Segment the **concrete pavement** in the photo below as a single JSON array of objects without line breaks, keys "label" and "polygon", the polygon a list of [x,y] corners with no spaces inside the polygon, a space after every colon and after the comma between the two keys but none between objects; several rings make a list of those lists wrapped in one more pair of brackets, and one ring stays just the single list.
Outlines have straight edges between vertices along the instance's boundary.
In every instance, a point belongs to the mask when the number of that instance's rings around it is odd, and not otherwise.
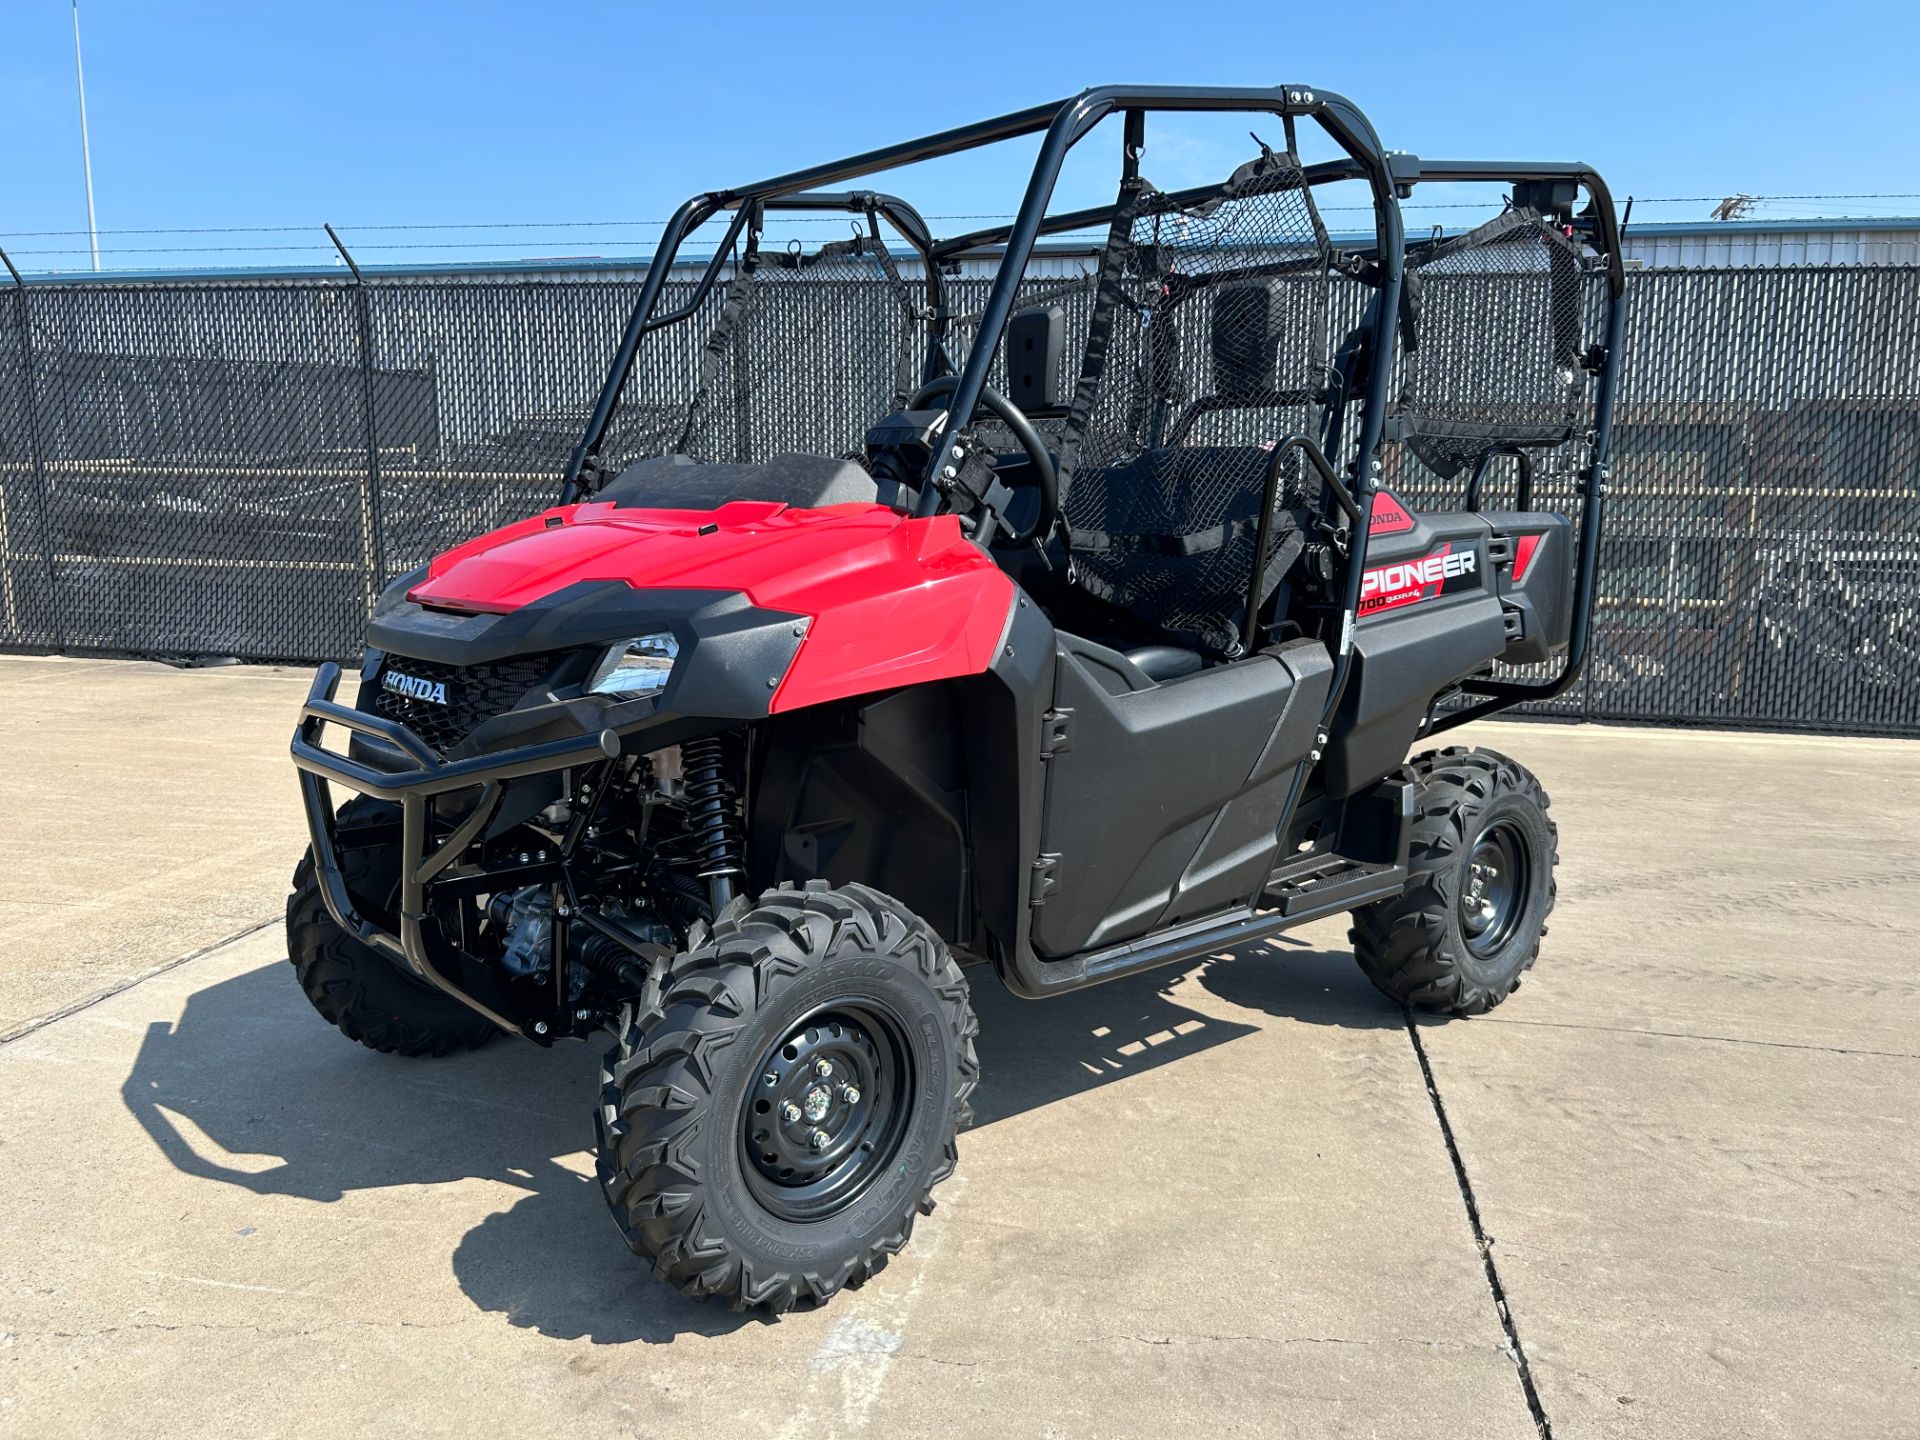
[{"label": "concrete pavement", "polygon": [[1420,1025],[1555,1435],[1911,1435],[1920,1432],[1920,1044],[1920,879],[1913,816],[1920,807],[1920,745],[1582,728],[1499,740],[1524,758],[1538,750],[1562,834],[1564,897],[1538,977],[1484,1023]]},{"label": "concrete pavement", "polygon": [[[1562,898],[1539,969],[1494,1016],[1409,1028],[1358,976],[1334,923],[1206,964],[1030,1005],[976,976],[984,1078],[958,1175],[893,1267],[820,1312],[767,1322],[680,1300],[627,1255],[587,1178],[593,1054],[501,1044],[444,1062],[402,1062],[361,1050],[326,1029],[297,993],[271,925],[0,1044],[0,1435],[1167,1435],[1531,1436],[1911,1435],[1919,1409],[1920,1076],[1911,821],[1920,792],[1920,745],[1505,724],[1474,732],[1542,774],[1562,830]],[[284,737],[304,682],[298,674],[0,659],[0,1031],[72,1005],[273,915],[301,841]],[[150,715],[197,715],[198,734],[130,727],[97,693],[117,687]],[[90,891],[17,822],[107,868]],[[132,785],[115,832],[86,813],[97,796]],[[144,877],[113,872],[114,854],[143,856]]]},{"label": "concrete pavement", "polygon": [[282,667],[225,667],[185,671],[143,662],[0,655],[0,1036],[272,917],[279,908],[305,832],[286,746],[312,672]]}]

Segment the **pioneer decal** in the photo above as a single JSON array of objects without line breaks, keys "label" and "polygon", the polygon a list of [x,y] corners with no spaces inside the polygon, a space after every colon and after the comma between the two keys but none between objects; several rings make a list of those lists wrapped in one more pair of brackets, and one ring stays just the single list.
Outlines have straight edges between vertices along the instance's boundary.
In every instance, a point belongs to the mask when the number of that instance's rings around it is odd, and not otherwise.
[{"label": "pioneer decal", "polygon": [[1371,568],[1364,573],[1358,612],[1362,617],[1412,604],[1461,588],[1476,575],[1476,552],[1470,548],[1455,552],[1449,543],[1420,558]]},{"label": "pioneer decal", "polygon": [[1413,517],[1397,499],[1384,489],[1375,495],[1368,529],[1370,535],[1403,534],[1416,526]]}]

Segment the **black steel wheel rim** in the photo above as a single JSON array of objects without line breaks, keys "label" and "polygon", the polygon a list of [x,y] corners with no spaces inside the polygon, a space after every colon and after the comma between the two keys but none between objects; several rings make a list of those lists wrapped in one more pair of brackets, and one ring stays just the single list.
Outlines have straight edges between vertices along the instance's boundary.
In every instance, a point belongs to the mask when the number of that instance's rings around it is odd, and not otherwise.
[{"label": "black steel wheel rim", "polygon": [[1530,885],[1530,855],[1525,836],[1515,821],[1500,819],[1483,831],[1469,856],[1462,879],[1458,905],[1460,921],[1469,950],[1479,958],[1491,958],[1501,952],[1513,938],[1525,912]]},{"label": "black steel wheel rim", "polygon": [[797,1019],[765,1054],[751,1076],[741,1109],[741,1166],[749,1191],[769,1213],[792,1222],[823,1220],[849,1207],[893,1164],[903,1144],[914,1098],[914,1067],[904,1025],[890,1008],[872,999],[823,1005]]}]

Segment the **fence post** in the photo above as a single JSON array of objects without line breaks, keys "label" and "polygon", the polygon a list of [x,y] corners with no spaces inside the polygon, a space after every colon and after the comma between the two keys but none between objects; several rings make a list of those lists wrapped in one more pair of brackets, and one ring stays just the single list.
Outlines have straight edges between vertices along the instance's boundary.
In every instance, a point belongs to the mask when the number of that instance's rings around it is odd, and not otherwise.
[{"label": "fence post", "polygon": [[368,463],[363,496],[362,519],[363,562],[366,567],[366,601],[369,612],[386,580],[380,456],[378,437],[374,359],[371,328],[369,288],[364,275],[329,222],[323,227],[354,277],[362,366],[364,418]]},{"label": "fence post", "polygon": [[[43,448],[40,438],[34,354],[26,288],[22,276],[4,250],[0,250],[0,258],[13,282],[18,325],[29,458],[36,492],[41,546],[47,578],[49,608],[56,651],[66,649],[65,623],[59,596],[53,537],[53,524]],[[6,565],[11,581],[11,534],[6,534],[0,547],[0,564]]]}]

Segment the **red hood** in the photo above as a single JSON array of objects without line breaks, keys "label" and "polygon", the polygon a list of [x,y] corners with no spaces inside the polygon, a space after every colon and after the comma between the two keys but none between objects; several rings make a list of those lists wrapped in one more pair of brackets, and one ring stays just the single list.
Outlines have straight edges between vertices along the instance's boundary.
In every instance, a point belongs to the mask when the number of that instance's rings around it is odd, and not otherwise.
[{"label": "red hood", "polygon": [[994,566],[987,556],[963,537],[953,516],[912,520],[876,503],[803,511],[768,502],[736,501],[711,511],[620,509],[609,503],[564,507],[494,531],[434,558],[425,579],[408,593],[416,603],[463,611],[503,614],[581,581],[616,581],[633,587],[743,591],[755,605],[781,609],[793,595],[879,569],[908,564],[915,574],[896,576],[917,587],[945,574]]},{"label": "red hood", "polygon": [[756,607],[808,617],[809,633],[776,698],[776,710],[908,683],[979,672],[989,666],[1012,603],[1014,586],[982,548],[965,538],[955,517],[908,518],[875,503],[800,510],[770,502],[736,501],[710,511],[622,509],[605,502],[560,508],[484,535],[436,558],[407,598],[423,605],[474,613],[507,613],[581,582],[616,582],[638,589],[693,589],[743,593]]}]

